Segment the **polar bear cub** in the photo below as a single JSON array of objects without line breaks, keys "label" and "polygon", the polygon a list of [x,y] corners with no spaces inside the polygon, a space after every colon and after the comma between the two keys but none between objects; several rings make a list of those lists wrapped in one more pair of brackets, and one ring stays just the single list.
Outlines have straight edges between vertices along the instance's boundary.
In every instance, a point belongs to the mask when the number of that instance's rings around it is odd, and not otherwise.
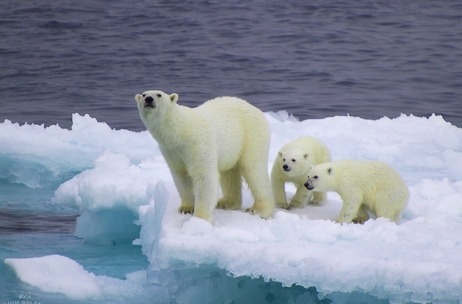
[{"label": "polar bear cub", "polygon": [[[271,182],[276,205],[281,208],[288,209],[295,207],[303,207],[308,203],[315,205],[321,203],[326,200],[326,194],[323,192],[313,192],[307,189],[304,185],[308,176],[311,166],[330,161],[332,156],[326,145],[314,137],[307,136],[301,137],[283,146],[278,153],[273,165],[271,173]],[[285,187],[285,183],[291,183],[295,185],[297,189],[295,194],[289,203],[287,203]]]},{"label": "polar bear cub", "polygon": [[[223,209],[240,209],[242,205],[242,175],[246,181],[254,198],[254,205],[246,211],[258,214],[265,218],[273,215],[274,203],[267,169],[270,138],[270,128],[265,116],[260,110],[241,99],[234,97],[221,97],[210,100],[195,108],[178,105],[178,94],[167,94],[161,91],[151,90],[135,96],[140,116],[146,127],[153,137],[158,142],[160,150],[168,165],[181,199],[180,213],[193,213],[194,216],[211,221],[213,210],[216,206]],[[218,183],[220,183],[223,196],[217,203]]]},{"label": "polar bear cub", "polygon": [[314,166],[311,170],[305,185],[308,190],[319,191],[334,191],[338,193],[343,201],[343,206],[337,221],[342,223],[357,222],[362,223],[369,219],[368,211],[379,217],[384,217],[393,221],[397,221],[401,212],[405,207],[409,199],[409,190],[399,173],[387,164],[379,161],[355,160],[340,160]]}]

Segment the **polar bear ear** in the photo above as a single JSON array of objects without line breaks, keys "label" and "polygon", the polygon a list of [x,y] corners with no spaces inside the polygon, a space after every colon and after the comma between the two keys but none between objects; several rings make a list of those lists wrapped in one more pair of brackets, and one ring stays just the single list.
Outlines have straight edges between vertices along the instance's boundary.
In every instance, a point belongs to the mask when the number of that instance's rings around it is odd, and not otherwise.
[{"label": "polar bear ear", "polygon": [[306,159],[307,159],[309,155],[307,154],[309,153],[306,153],[302,156]]},{"label": "polar bear ear", "polygon": [[174,93],[170,95],[169,96],[172,103],[176,103],[178,101],[179,95],[176,93]]},{"label": "polar bear ear", "polygon": [[329,175],[332,174],[332,168],[328,168],[327,172],[328,172]]},{"label": "polar bear ear", "polygon": [[135,97],[135,101],[138,102],[141,100],[142,96],[141,94],[136,94]]},{"label": "polar bear ear", "polygon": [[281,158],[283,154],[282,153],[282,152],[279,151],[278,154]]}]

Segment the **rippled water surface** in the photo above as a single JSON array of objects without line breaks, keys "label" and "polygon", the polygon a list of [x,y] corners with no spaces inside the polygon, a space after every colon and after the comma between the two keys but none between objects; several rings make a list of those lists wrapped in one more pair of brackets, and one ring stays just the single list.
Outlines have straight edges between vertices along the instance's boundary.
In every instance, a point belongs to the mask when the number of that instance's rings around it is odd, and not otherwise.
[{"label": "rippled water surface", "polygon": [[71,126],[71,113],[89,114],[115,128],[143,130],[133,99],[134,94],[152,88],[180,93],[180,103],[194,106],[218,95],[235,95],[246,99],[267,111],[286,110],[302,119],[348,114],[365,118],[396,117],[401,113],[425,116],[436,113],[458,126],[462,126],[462,6],[460,1],[228,1],[136,1],[118,0],[109,2],[92,0],[72,1],[21,1],[5,0],[0,3],[0,121],[7,119],[17,122],[56,124],[66,128]]}]

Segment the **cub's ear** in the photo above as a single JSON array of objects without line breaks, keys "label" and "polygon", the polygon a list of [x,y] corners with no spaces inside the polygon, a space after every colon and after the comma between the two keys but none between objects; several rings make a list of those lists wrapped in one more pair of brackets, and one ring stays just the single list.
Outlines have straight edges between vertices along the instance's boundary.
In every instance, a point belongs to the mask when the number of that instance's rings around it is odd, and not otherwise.
[{"label": "cub's ear", "polygon": [[282,153],[282,152],[279,151],[278,154],[281,158],[283,154]]},{"label": "cub's ear", "polygon": [[170,95],[169,96],[172,103],[176,103],[178,101],[179,97],[180,96],[176,93],[174,93]]},{"label": "cub's ear", "polygon": [[306,153],[302,156],[306,159],[307,159],[309,155],[307,154],[309,153]]},{"label": "cub's ear", "polygon": [[327,172],[328,172],[329,175],[332,174],[332,168],[328,168]]}]

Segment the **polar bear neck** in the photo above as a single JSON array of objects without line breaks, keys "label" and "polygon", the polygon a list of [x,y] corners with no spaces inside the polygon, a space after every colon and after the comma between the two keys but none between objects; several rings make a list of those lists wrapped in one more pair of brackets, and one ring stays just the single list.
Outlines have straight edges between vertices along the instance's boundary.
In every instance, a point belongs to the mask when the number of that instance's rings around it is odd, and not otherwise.
[{"label": "polar bear neck", "polygon": [[150,132],[154,138],[163,148],[170,149],[176,148],[184,143],[184,130],[190,127],[191,116],[195,116],[192,109],[188,107],[176,104],[172,104],[169,108],[163,115],[156,118],[149,127]]}]

